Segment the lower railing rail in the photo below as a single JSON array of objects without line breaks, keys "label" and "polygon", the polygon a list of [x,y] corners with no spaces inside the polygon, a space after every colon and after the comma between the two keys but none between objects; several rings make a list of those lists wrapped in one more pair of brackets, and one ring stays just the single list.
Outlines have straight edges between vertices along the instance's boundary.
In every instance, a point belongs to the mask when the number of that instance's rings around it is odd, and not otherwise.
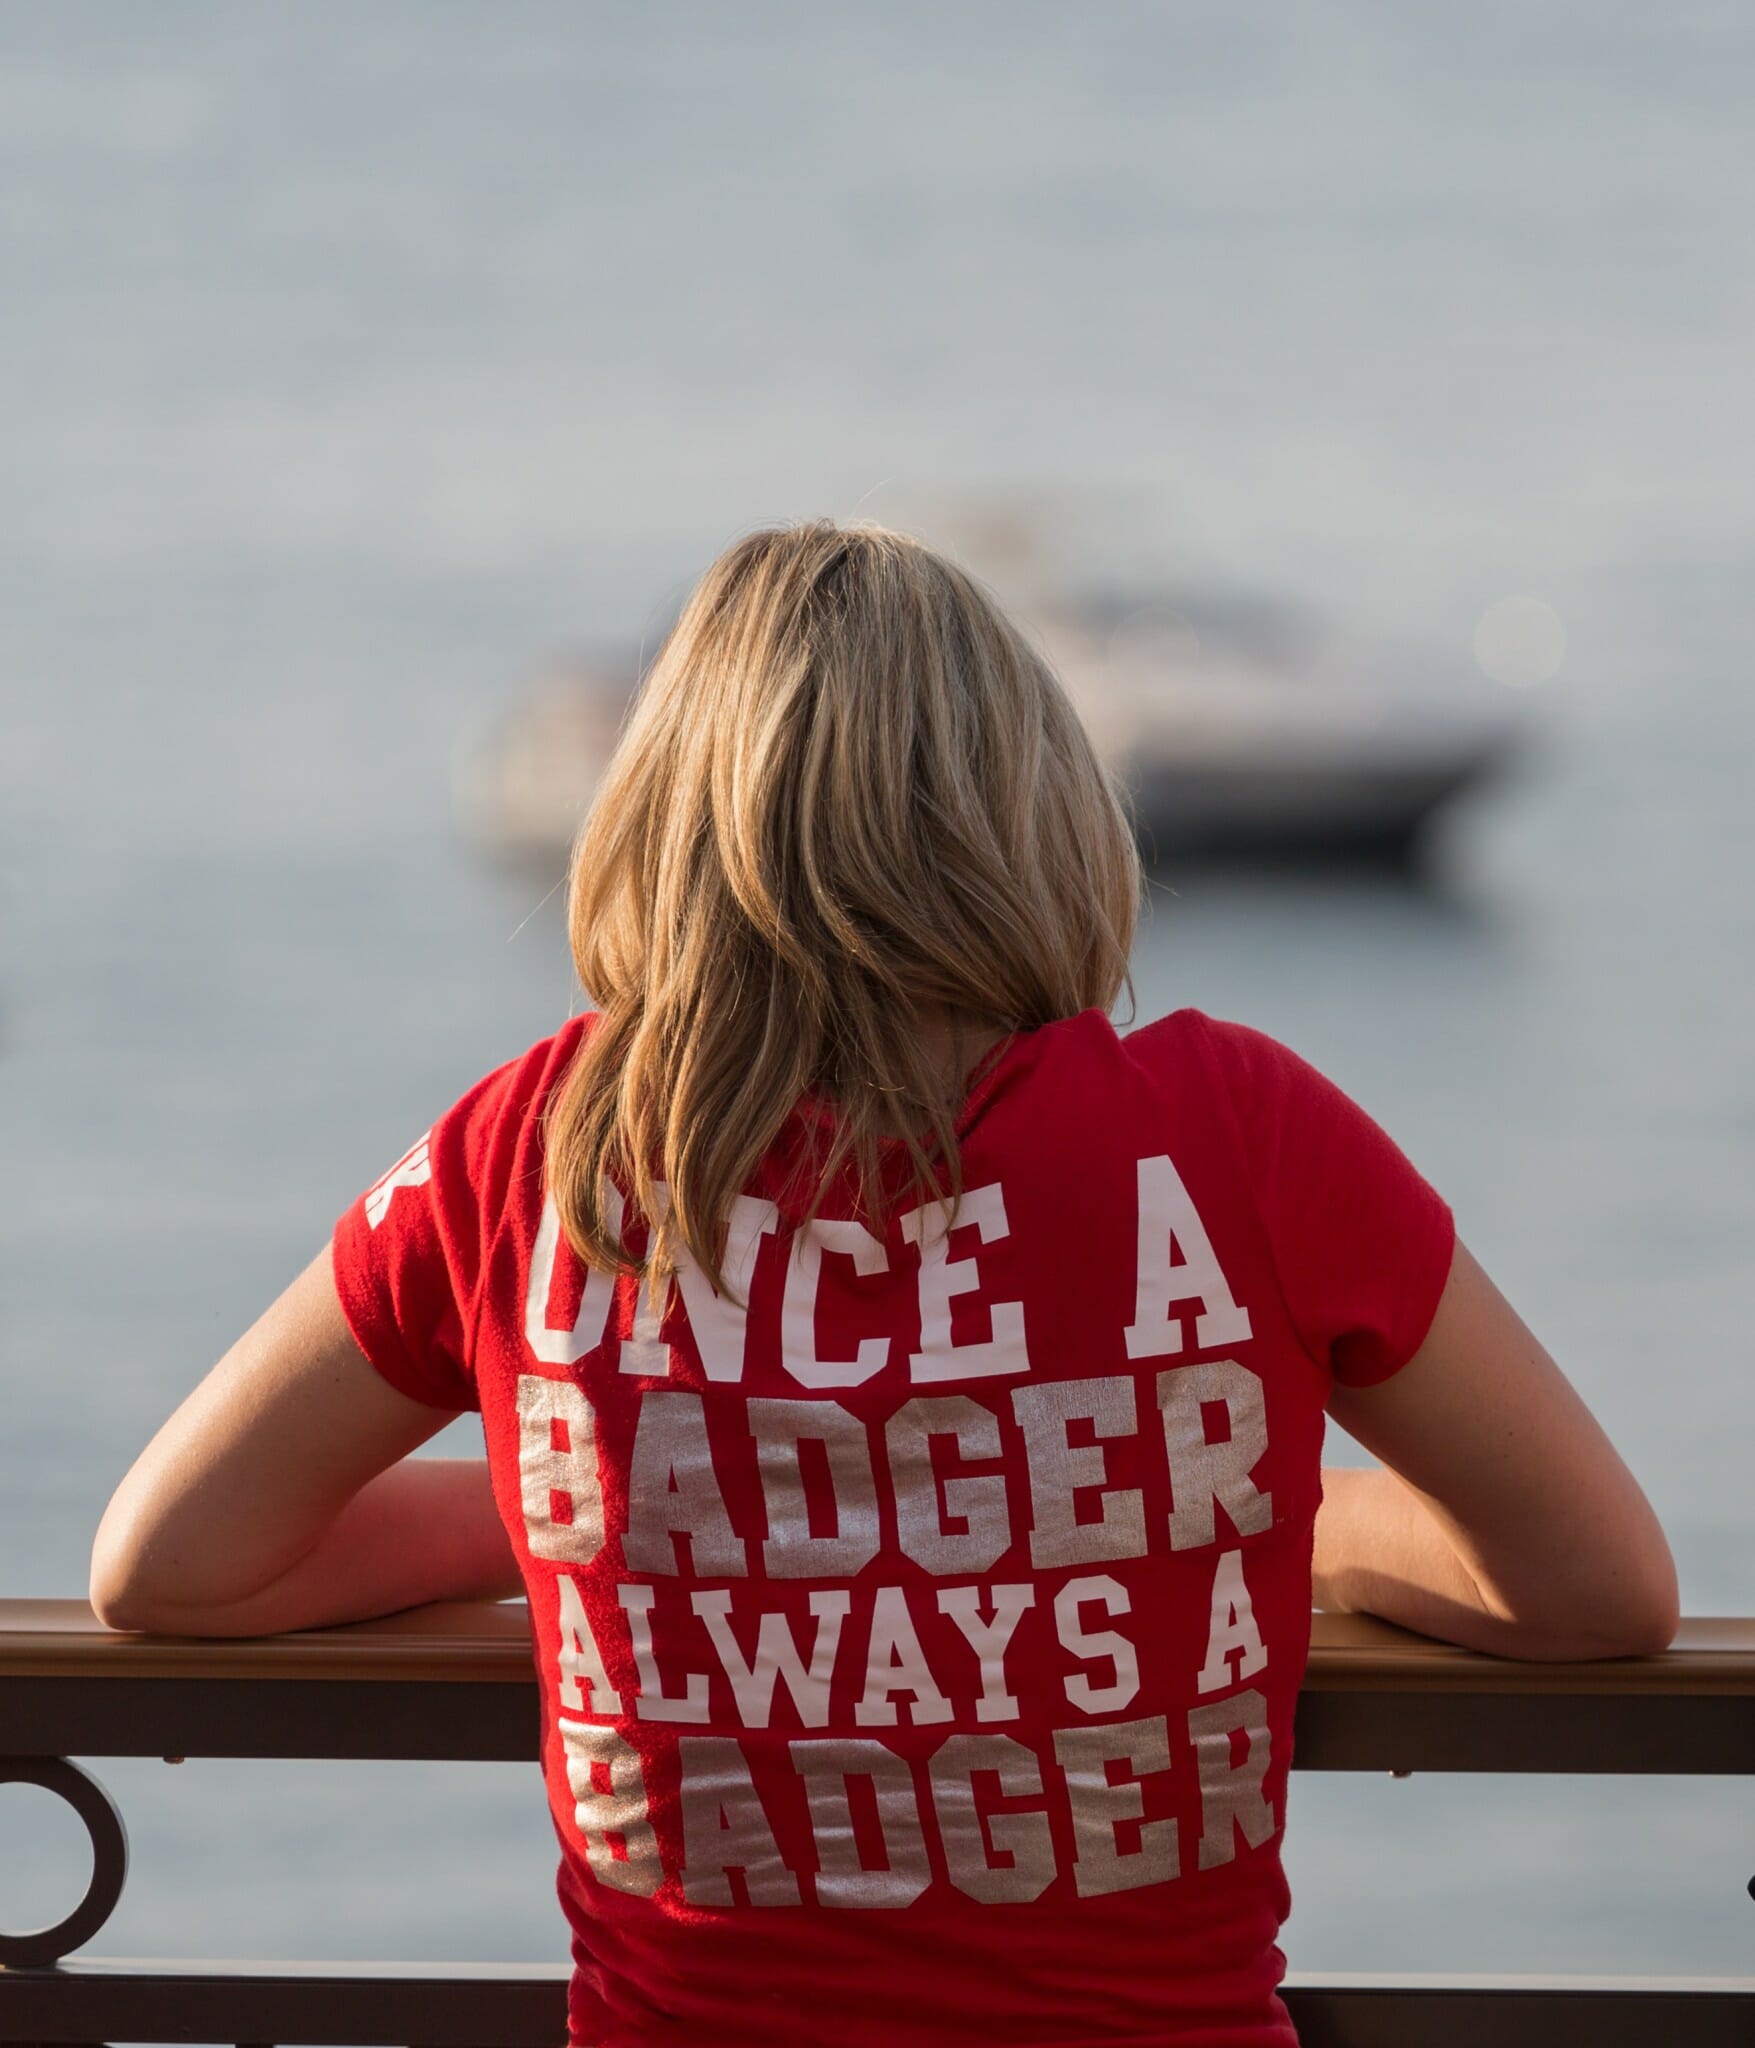
[{"label": "lower railing rail", "polygon": [[[105,2040],[258,2044],[342,2044],[348,2048],[556,2048],[566,2037],[566,1967],[480,1965],[447,1969],[355,1964],[227,1964],[109,1959],[20,1973],[8,1982],[7,2042],[90,2045]],[[1673,2043],[1749,2048],[1754,1989],[1748,1980],[1450,1980],[1388,1977],[1290,1981],[1283,1990],[1305,2048],[1551,2048],[1576,2041],[1597,2048],[1666,2048]]]},{"label": "lower railing rail", "polygon": [[[99,1626],[83,1601],[0,1601],[0,1782],[30,1780],[58,1793],[81,1815],[93,1843],[93,1875],[84,1900],[62,1923],[30,1934],[0,1934],[0,2043],[221,2042],[263,2048],[558,2048],[566,2035],[564,1966],[184,1962],[74,1956],[100,1931],[124,1889],[128,1853],[122,1819],[98,1780],[69,1759],[90,1756],[535,1759],[539,1721],[527,1615],[521,1603],[439,1605],[369,1624],[247,1642],[119,1636]],[[1327,1770],[1755,1774],[1755,1620],[1690,1620],[1663,1656],[1581,1665],[1539,1666],[1490,1659],[1354,1617],[1318,1616],[1296,1735],[1297,1766]],[[1755,2042],[1755,1979],[1309,1978],[1284,1988],[1305,2048],[1550,2048],[1750,2048]]]}]

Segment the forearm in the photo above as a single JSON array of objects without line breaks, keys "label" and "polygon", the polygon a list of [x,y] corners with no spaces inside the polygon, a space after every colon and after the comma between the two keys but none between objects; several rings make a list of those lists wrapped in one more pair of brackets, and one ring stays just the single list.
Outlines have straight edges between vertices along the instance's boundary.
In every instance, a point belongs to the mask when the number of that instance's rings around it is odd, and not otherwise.
[{"label": "forearm", "polygon": [[1427,1501],[1389,1469],[1323,1468],[1324,1498],[1316,1520],[1313,1577],[1313,1603],[1324,1610],[1367,1613],[1438,1638],[1504,1656],[1561,1661],[1614,1653],[1594,1644],[1587,1633],[1563,1625],[1533,1626],[1529,1620],[1504,1611],[1490,1587],[1475,1576]]},{"label": "forearm", "polygon": [[510,1541],[495,1509],[484,1460],[408,1457],[385,1470],[354,1494],[308,1550],[274,1579],[248,1594],[220,1603],[182,1603],[157,1598],[125,1625],[162,1633],[228,1637],[271,1634],[373,1617],[442,1599],[498,1599],[519,1595],[523,1586]]}]

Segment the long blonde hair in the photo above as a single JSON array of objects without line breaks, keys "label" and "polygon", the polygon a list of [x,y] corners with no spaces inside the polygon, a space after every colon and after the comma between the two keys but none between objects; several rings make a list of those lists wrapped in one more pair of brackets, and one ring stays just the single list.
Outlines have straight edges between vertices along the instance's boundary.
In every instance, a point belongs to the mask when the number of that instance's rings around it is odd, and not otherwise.
[{"label": "long blonde hair", "polygon": [[[850,1157],[862,1208],[878,1200],[880,1139],[900,1132],[921,1199],[956,1201],[963,1185],[956,1133],[964,1034],[1022,1031],[1113,1002],[1124,985],[1140,890],[1139,855],[1121,802],[1051,668],[970,574],[909,536],[880,527],[820,521],[755,532],[728,548],[697,585],[644,681],[572,856],[568,918],[577,973],[600,1012],[550,1105],[546,1133],[549,1184],[567,1239],[592,1266],[665,1275],[682,1247],[723,1292],[722,1234],[731,1205],[801,1099],[815,1093],[833,1102],[833,1139],[819,1160],[809,1214]],[[652,1220],[645,1260],[629,1253],[606,1181]],[[958,1055],[952,1074],[922,1037],[922,1015],[948,1017]]]}]

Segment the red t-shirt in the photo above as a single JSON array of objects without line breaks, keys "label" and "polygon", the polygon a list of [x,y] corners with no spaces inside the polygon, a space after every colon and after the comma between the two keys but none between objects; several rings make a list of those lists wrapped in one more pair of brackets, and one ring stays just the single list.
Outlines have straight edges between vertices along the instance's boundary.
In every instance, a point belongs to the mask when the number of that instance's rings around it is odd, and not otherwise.
[{"label": "red t-shirt", "polygon": [[591,1020],[582,1018],[477,1084],[336,1226],[333,1270],[352,1331],[379,1372],[418,1400],[481,1412],[493,1488],[526,1578],[541,1687],[543,1768],[562,1853],[558,1891],[572,1931],[571,2041],[603,2048],[640,2044],[1167,2043],[1236,2048],[1292,2043],[1276,1935],[1290,1905],[1279,1856],[1295,1703],[1308,1650],[1312,1530],[1329,1380],[1380,1382],[1404,1364],[1427,1332],[1453,1251],[1451,1212],[1376,1124],[1306,1063],[1265,1035],[1185,1009],[1122,1038],[1096,1009],[1012,1039],[979,1079],[959,1117],[967,1194],[954,1232],[907,1202],[875,1236],[839,1197],[801,1231],[790,1191],[820,1105],[802,1102],[732,1215],[727,1260],[747,1312],[685,1268],[656,1327],[632,1281],[582,1269],[544,1200],[541,1111]]}]

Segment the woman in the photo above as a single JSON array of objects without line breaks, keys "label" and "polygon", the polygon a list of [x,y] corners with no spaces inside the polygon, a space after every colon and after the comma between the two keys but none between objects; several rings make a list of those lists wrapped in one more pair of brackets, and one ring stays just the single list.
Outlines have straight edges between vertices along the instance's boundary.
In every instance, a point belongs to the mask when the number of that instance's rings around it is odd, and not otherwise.
[{"label": "woman", "polygon": [[[574,2043],[1293,2042],[1278,1985],[1286,1773],[1313,1598],[1512,1657],[1571,1659],[1658,1651],[1676,1626],[1675,1570],[1649,1504],[1577,1395],[1455,1236],[1449,1209],[1370,1118],[1284,1046],[1188,1009],[1119,1037],[1106,1016],[1124,984],[1140,884],[1130,831],[1073,711],[1045,664],[965,573],[899,534],[820,523],[751,535],[708,571],[651,672],[576,851],[570,905],[576,964],[599,1007],[480,1082],[344,1216],[323,1253],[169,1420],[116,1493],[94,1546],[92,1603],[114,1627],[239,1636],[363,1618],[441,1597],[528,1595],[543,1696],[543,1755],[576,1963],[570,2009]],[[404,1459],[466,1409],[482,1412],[486,1461]],[[1324,1411],[1385,1462],[1375,1471],[1321,1471]]]}]

